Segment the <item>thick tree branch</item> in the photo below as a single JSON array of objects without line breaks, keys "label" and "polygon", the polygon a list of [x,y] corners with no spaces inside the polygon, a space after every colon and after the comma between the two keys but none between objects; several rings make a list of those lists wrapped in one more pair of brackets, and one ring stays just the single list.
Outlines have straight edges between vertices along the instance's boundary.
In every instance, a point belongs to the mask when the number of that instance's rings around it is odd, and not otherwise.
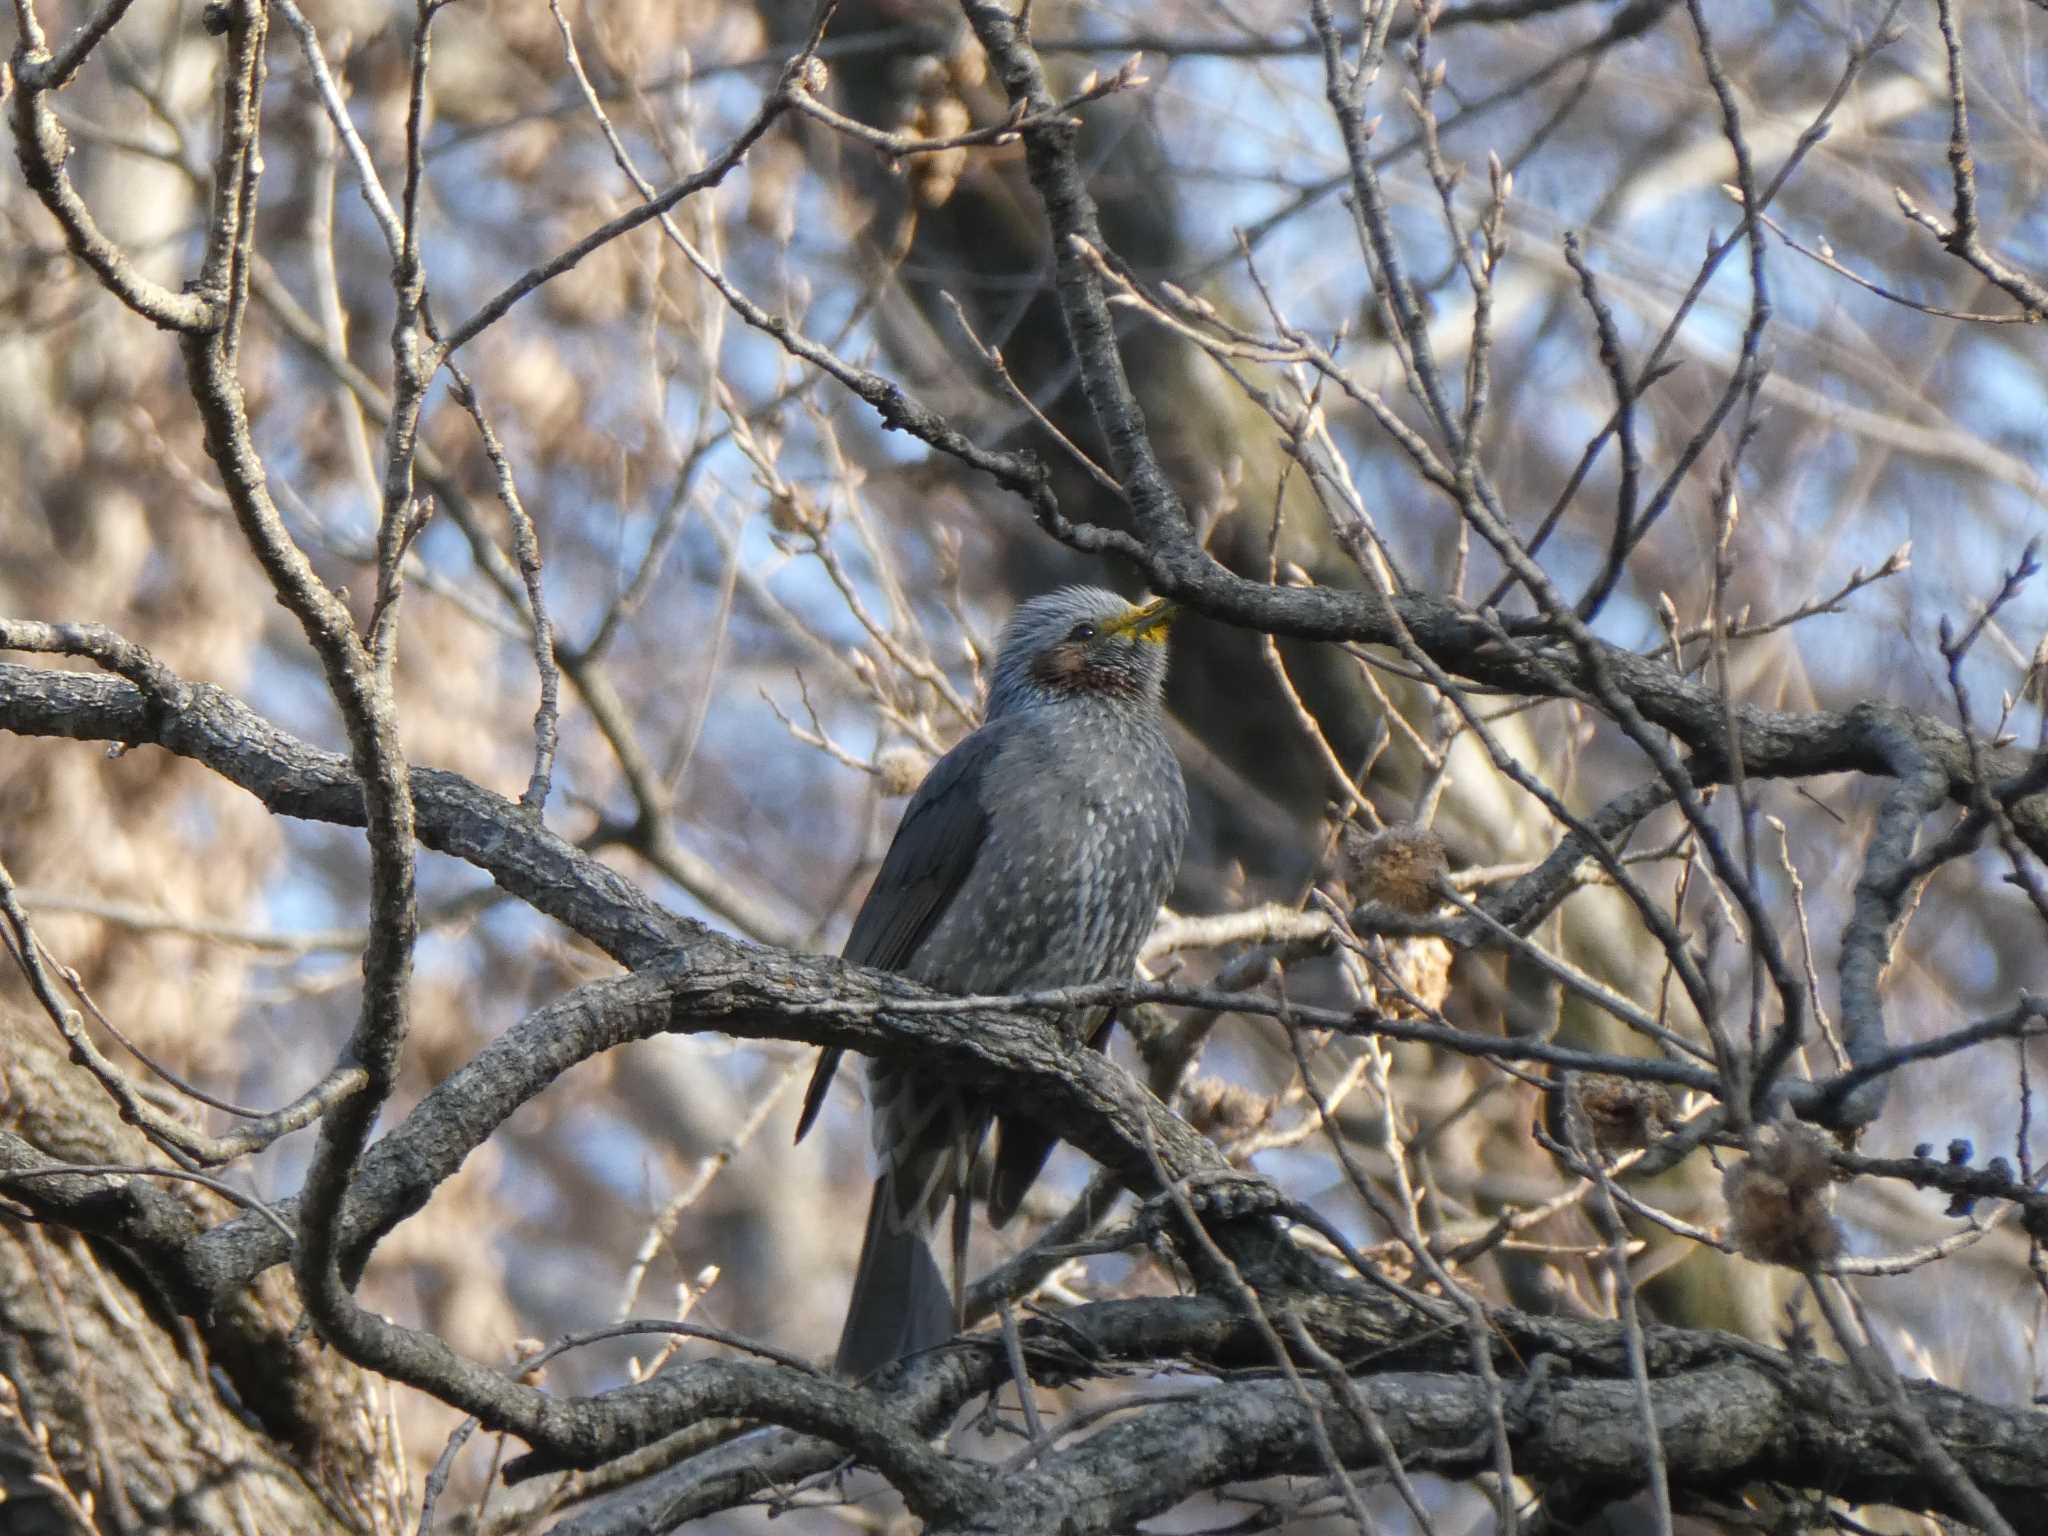
[{"label": "thick tree branch", "polygon": [[[1292,1386],[1272,1375],[1266,1336],[1226,1301],[1193,1296],[1095,1303],[1023,1331],[1035,1374],[1054,1382],[1071,1373],[1177,1357],[1212,1368],[1255,1370],[1133,1409],[1111,1428],[1035,1457],[986,1492],[987,1501],[947,1529],[1008,1532],[1117,1530],[1170,1507],[1193,1492],[1253,1477],[1324,1472],[1308,1412]],[[1645,1336],[1657,1424],[1674,1485],[1700,1489],[1761,1480],[1824,1488],[1843,1500],[1948,1510],[1948,1490],[1926,1473],[1884,1409],[1865,1402],[1848,1367],[1762,1349],[1725,1334],[1651,1327]],[[1624,1490],[1640,1484],[1643,1450],[1620,1330],[1614,1324],[1495,1313],[1497,1363],[1519,1383],[1507,1411],[1516,1464],[1538,1478],[1571,1477]],[[1409,1469],[1465,1477],[1489,1465],[1486,1389],[1462,1368],[1466,1346],[1456,1332],[1376,1300],[1326,1295],[1294,1312],[1321,1350],[1354,1364],[1351,1379]],[[563,1525],[574,1536],[607,1536],[674,1525],[740,1503],[766,1482],[782,1485],[833,1465],[837,1446],[802,1435],[752,1436],[681,1465]],[[2038,1455],[2039,1413],[1990,1407],[1931,1383],[1914,1383],[1911,1402],[1977,1483],[2003,1509],[2017,1513],[2048,1499],[2048,1471]],[[991,1338],[982,1349],[949,1349],[912,1364],[881,1385],[881,1403],[902,1426],[942,1421],[968,1400],[1005,1382],[1009,1365]],[[1380,1463],[1371,1435],[1322,1380],[1308,1381],[1313,1403],[1347,1468],[1370,1469]]]},{"label": "thick tree branch", "polygon": [[[180,707],[168,708],[115,679],[0,664],[0,727],[25,735],[157,745],[195,761],[250,792],[276,814],[347,826],[363,825],[362,789],[345,757],[300,743],[218,688],[192,683]],[[464,860],[492,875],[503,889],[568,927],[626,966],[644,964],[703,929],[663,909],[626,877],[516,813],[513,803],[456,775],[417,767],[413,772],[419,839],[424,846]],[[0,626],[0,645],[10,644],[11,626]]]}]

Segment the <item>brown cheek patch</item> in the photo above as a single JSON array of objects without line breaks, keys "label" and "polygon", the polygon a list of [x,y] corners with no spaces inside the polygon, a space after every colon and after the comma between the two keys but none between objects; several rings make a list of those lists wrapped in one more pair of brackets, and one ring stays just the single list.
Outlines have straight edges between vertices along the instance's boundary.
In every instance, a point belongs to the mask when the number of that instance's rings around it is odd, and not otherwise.
[{"label": "brown cheek patch", "polygon": [[1049,686],[1072,686],[1087,666],[1080,647],[1063,643],[1043,653],[1033,663],[1033,673],[1037,680]]},{"label": "brown cheek patch", "polygon": [[1090,653],[1087,646],[1067,642],[1038,655],[1032,666],[1033,677],[1041,686],[1068,693],[1129,695],[1135,692],[1134,680],[1128,671]]}]

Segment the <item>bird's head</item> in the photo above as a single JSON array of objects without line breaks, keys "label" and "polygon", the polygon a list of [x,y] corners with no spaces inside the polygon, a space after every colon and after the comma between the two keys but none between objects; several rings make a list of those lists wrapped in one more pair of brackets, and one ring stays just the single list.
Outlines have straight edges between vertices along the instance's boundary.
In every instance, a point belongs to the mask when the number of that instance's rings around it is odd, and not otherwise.
[{"label": "bird's head", "polygon": [[988,712],[991,717],[1021,706],[1078,697],[1123,701],[1157,707],[1167,671],[1167,631],[1179,611],[1177,605],[1162,599],[1139,607],[1102,588],[1071,587],[1030,599],[1017,609],[1003,636],[992,676]]}]

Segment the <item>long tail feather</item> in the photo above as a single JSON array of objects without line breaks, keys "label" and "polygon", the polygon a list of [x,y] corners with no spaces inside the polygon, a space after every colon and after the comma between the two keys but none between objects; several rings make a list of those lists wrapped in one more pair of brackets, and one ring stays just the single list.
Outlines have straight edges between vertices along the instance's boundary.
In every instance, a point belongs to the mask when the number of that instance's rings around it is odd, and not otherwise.
[{"label": "long tail feather", "polygon": [[862,1378],[906,1356],[944,1343],[953,1334],[954,1302],[930,1246],[928,1226],[923,1222],[899,1223],[893,1212],[894,1203],[886,1176],[875,1185],[852,1294],[835,1361],[835,1372],[850,1379]]}]

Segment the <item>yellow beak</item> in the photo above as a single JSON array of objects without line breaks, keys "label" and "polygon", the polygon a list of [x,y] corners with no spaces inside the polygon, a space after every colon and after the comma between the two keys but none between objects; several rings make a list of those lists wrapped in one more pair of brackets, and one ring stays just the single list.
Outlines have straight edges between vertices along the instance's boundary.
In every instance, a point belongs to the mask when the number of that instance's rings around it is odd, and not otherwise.
[{"label": "yellow beak", "polygon": [[1169,599],[1161,598],[1134,610],[1116,626],[1136,638],[1162,644],[1167,640],[1170,627],[1182,611],[1181,606]]}]

